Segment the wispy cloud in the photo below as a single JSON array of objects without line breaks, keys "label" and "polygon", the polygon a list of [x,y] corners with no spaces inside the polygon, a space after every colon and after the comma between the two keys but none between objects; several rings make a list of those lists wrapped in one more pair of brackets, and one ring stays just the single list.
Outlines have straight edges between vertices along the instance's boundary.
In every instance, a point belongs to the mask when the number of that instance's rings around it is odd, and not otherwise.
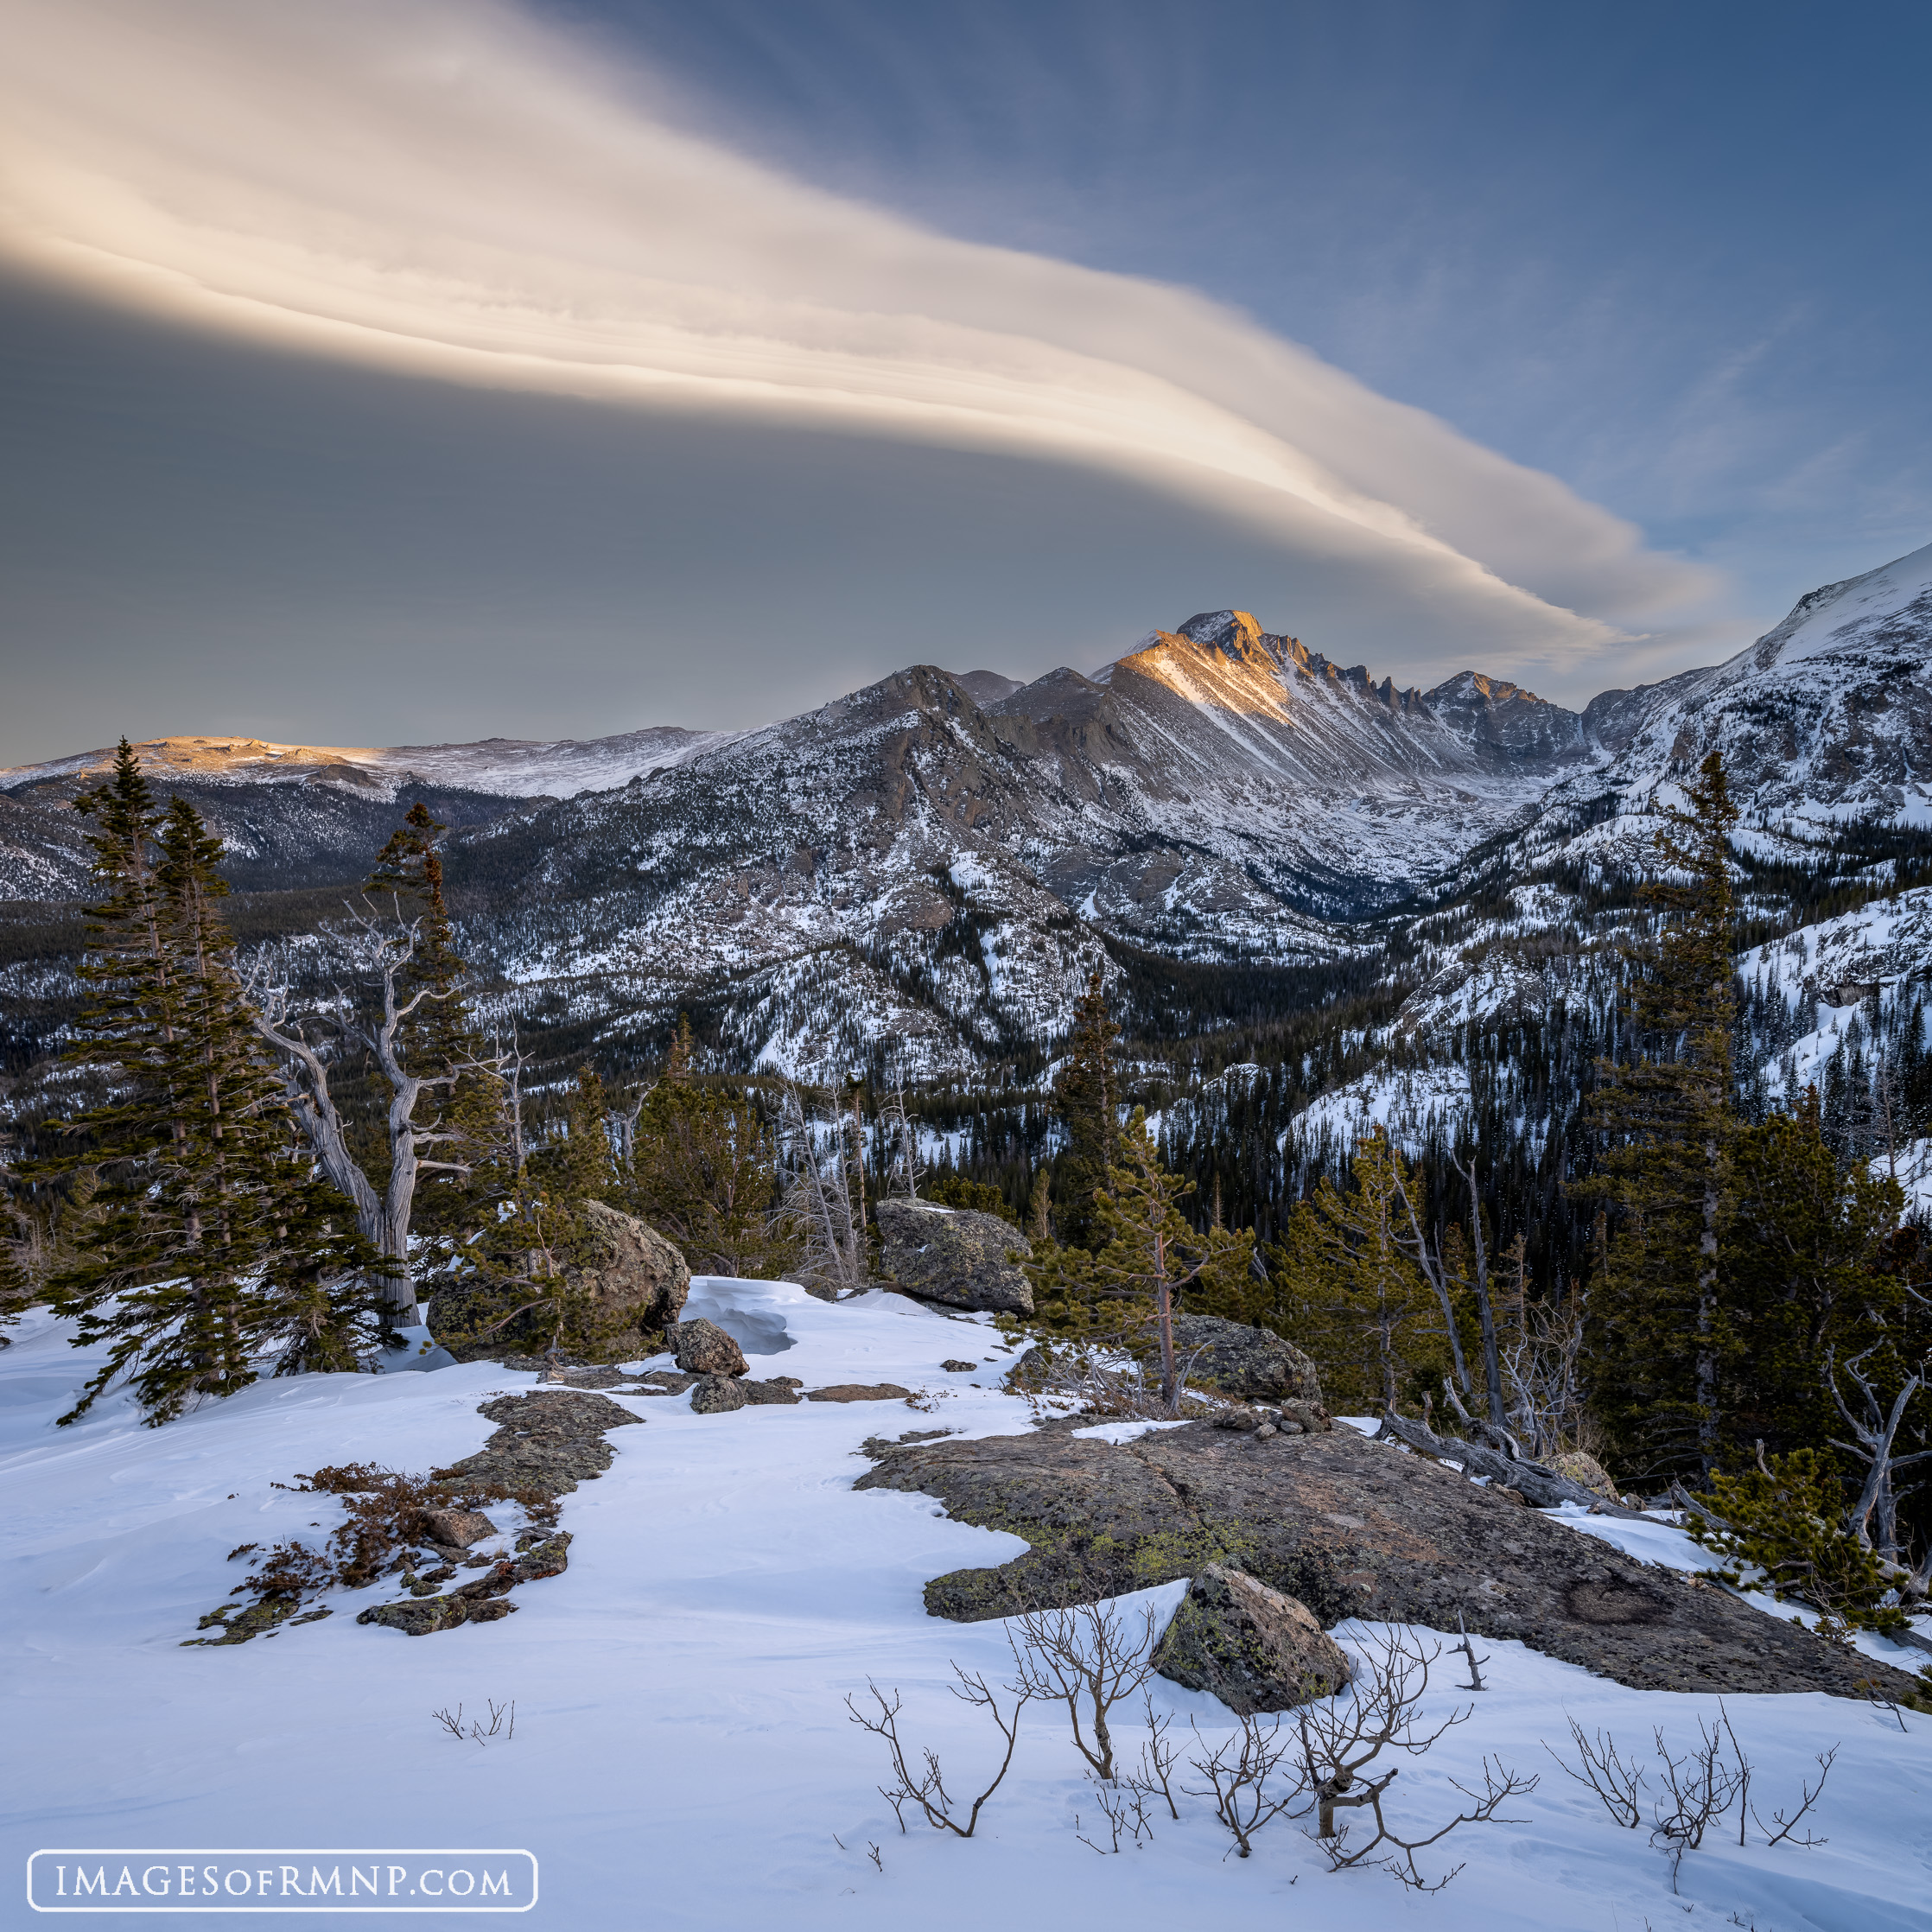
[{"label": "wispy cloud", "polygon": [[662,411],[711,412],[1090,465],[1218,508],[1308,556],[1372,560],[1421,612],[1495,639],[1492,664],[1575,663],[1698,601],[1713,588],[1706,574],[1647,551],[1633,527],[1420,411],[1384,398],[1307,352],[1190,291],[954,239],[781,176],[676,124],[653,79],[493,0],[333,0],[327,7],[253,0],[0,0],[10,54],[0,79],[0,254],[17,267],[170,321],[449,382],[556,393]]}]

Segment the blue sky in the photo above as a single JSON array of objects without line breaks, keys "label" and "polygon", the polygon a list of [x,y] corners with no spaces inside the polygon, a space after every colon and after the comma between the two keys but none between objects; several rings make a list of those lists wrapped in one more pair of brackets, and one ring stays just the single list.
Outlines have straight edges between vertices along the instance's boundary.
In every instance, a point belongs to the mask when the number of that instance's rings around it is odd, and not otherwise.
[{"label": "blue sky", "polygon": [[1924,9],[1888,6],[878,4],[867,0],[463,7],[181,0],[160,20],[121,0],[15,0],[17,62],[0,167],[16,187],[0,226],[0,421],[6,429],[2,760],[48,757],[113,737],[202,730],[357,743],[760,721],[913,660],[1037,672],[1096,664],[1202,607],[1242,604],[1333,656],[1427,684],[1470,664],[1568,701],[1725,654],[1776,620],[1802,591],[1916,549],[1931,533]]},{"label": "blue sky", "polygon": [[1639,522],[1654,545],[1719,562],[1740,581],[1737,612],[1770,622],[1799,576],[1847,575],[1924,542],[1932,522],[1932,143],[1925,137],[1932,13],[1917,5],[1667,4],[1103,4],[731,3],[681,7],[628,1],[559,15],[601,23],[684,77],[719,131],[798,172],[966,235],[1206,289],[1363,378]]}]

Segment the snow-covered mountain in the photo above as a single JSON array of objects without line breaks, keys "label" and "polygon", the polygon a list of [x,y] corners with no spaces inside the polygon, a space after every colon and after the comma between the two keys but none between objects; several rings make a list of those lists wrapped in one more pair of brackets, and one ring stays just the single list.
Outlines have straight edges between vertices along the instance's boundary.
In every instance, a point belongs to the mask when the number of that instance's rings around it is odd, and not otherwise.
[{"label": "snow-covered mountain", "polygon": [[[133,747],[144,770],[159,787],[171,781],[198,785],[334,785],[390,799],[410,779],[503,797],[570,797],[585,791],[619,786],[732,735],[659,725],[597,740],[532,740],[497,738],[471,743],[404,746],[380,748],[287,745],[238,736],[164,738],[143,741]],[[95,783],[111,768],[116,750],[105,747],[40,764],[0,769],[0,793],[63,779]]]},{"label": "snow-covered mountain", "polygon": [[[570,904],[577,918],[499,923],[497,961],[506,976],[656,1028],[681,1000],[729,1007],[742,1048],[778,1065],[855,1065],[887,1050],[913,1075],[964,1074],[990,1048],[1058,1033],[1109,937],[1172,958],[1217,963],[1330,959],[1374,943],[1343,922],[1380,910],[1534,808],[1554,778],[1589,756],[1579,717],[1511,686],[1467,674],[1427,695],[1338,668],[1242,613],[1219,611],[1153,636],[1091,678],[1063,668],[1028,685],[916,666],[804,715],[703,749],[618,791],[588,795],[518,821],[513,842],[531,855],[529,874],[504,889],[517,904]],[[457,849],[498,876],[504,829],[477,829]]]},{"label": "snow-covered mountain", "polygon": [[1743,817],[1738,844],[1759,858],[1805,862],[1848,824],[1932,829],[1932,544],[1875,570],[1808,593],[1778,626],[1722,664],[1634,691],[1603,693],[1583,715],[1599,760],[1554,786],[1522,838],[1505,855],[1508,869],[1519,874],[1555,856],[1628,871],[1643,868],[1660,806],[1676,799],[1678,782],[1713,749],[1721,751]]},{"label": "snow-covered mountain", "polygon": [[[1753,857],[1809,864],[1846,825],[1932,826],[1932,548],[1804,598],[1782,626],[1720,666],[1596,698],[1579,714],[1472,671],[1421,692],[1343,667],[1238,611],[1202,613],[1088,676],[1064,668],[1024,686],[999,673],[914,666],[800,716],[737,734],[656,728],[601,740],[353,749],[222,738],[160,740],[140,748],[156,777],[196,799],[225,834],[238,885],[329,884],[358,875],[405,791],[457,826],[449,861],[471,951],[497,969],[523,1009],[654,1036],[681,1005],[702,1005],[747,1054],[796,1068],[860,1065],[889,1048],[912,1075],[965,1072],[997,1044],[1050,1039],[1109,944],[1207,968],[1382,956],[1395,911],[1421,893],[1432,913],[1400,923],[1440,999],[1465,948],[1579,927],[1576,880],[1640,874],[1660,809],[1709,746],[1722,747],[1746,817],[1739,845]],[[105,766],[105,751],[0,773],[0,895],[60,900],[79,892],[86,856],[66,801]],[[1542,980],[1556,965],[1518,967],[1504,944],[1491,969]]]}]

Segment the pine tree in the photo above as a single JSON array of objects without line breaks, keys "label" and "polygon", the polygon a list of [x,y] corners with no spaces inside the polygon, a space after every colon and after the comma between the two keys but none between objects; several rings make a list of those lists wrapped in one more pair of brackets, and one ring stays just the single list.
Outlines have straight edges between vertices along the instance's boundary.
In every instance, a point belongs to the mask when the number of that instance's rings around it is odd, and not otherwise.
[{"label": "pine tree", "polygon": [[1831,1392],[1830,1366],[1901,1332],[1908,1300],[1903,1281],[1884,1269],[1887,1248],[1897,1225],[1903,1198],[1897,1183],[1841,1162],[1824,1136],[1818,1093],[1809,1089],[1793,1114],[1777,1115],[1736,1136],[1732,1159],[1734,1209],[1725,1231],[1722,1290],[1726,1325],[1741,1341],[1725,1377],[1725,1448],[1734,1467],[1749,1459],[1760,1441],[1776,1453],[1823,1447],[1842,1430]]},{"label": "pine tree", "polygon": [[1150,1334],[1160,1361],[1163,1398],[1171,1407],[1179,1389],[1173,1322],[1177,1303],[1185,1295],[1192,1306],[1242,1293],[1255,1253],[1252,1231],[1234,1234],[1216,1227],[1196,1230],[1179,1211],[1179,1203],[1194,1192],[1193,1183],[1164,1167],[1139,1108],[1117,1138],[1120,1158],[1093,1200],[1096,1244],[1090,1250],[1069,1244],[1051,1246],[1028,1268],[1041,1303],[1057,1306],[1060,1325],[1089,1332],[1101,1325],[1108,1306],[1125,1303],[1128,1325]]},{"label": "pine tree", "polygon": [[1408,1384],[1439,1375],[1448,1360],[1437,1300],[1424,1274],[1404,1245],[1401,1190],[1408,1173],[1401,1154],[1380,1127],[1353,1152],[1351,1187],[1345,1195],[1326,1177],[1292,1215],[1282,1242],[1270,1251],[1270,1325],[1308,1351],[1319,1364],[1328,1401],[1393,1408]]},{"label": "pine tree", "polygon": [[596,1249],[587,1204],[607,1198],[620,1186],[606,1125],[608,1109],[600,1078],[588,1066],[579,1069],[562,1135],[516,1160],[509,1149],[523,1145],[521,1134],[500,1141],[486,1173],[494,1179],[486,1224],[461,1250],[461,1272],[436,1295],[437,1337],[447,1346],[461,1349],[487,1344],[597,1356],[629,1325],[627,1314],[601,1310],[582,1275]]},{"label": "pine tree", "polygon": [[1106,1186],[1119,1151],[1119,1088],[1112,1053],[1120,1033],[1109,1009],[1103,974],[1096,969],[1077,1009],[1067,1061],[1057,1089],[1058,1106],[1067,1134],[1066,1146],[1055,1162],[1052,1193],[1058,1209],[1054,1217],[1061,1242],[1080,1248],[1096,1248],[1105,1237],[1096,1212],[1096,1198]]},{"label": "pine tree", "polygon": [[753,1278],[779,1278],[798,1262],[798,1243],[788,1223],[774,1214],[779,1188],[774,1132],[752,1096],[697,1085],[681,1075],[676,1058],[645,1100],[635,1123],[631,1165],[615,1199],[676,1243],[694,1272]]},{"label": "pine tree", "polygon": [[76,1420],[124,1371],[149,1422],[163,1422],[192,1404],[245,1387],[276,1350],[286,1351],[297,1319],[337,1365],[352,1365],[352,1333],[367,1303],[352,1276],[372,1257],[352,1236],[337,1240],[315,1217],[321,1191],[289,1149],[296,1134],[280,1085],[259,1049],[218,904],[228,889],[215,869],[222,847],[181,799],[162,817],[124,740],[110,783],[79,803],[99,828],[90,836],[106,897],[91,913],[80,1058],[113,1067],[120,1090],[115,1101],[67,1125],[88,1144],[58,1165],[98,1176],[84,1245],[50,1274],[54,1303],[77,1320],[76,1345],[108,1344],[105,1363],[63,1421]]},{"label": "pine tree", "polygon": [[1719,1248],[1727,1212],[1732,1147],[1738,1127],[1733,1088],[1734,978],[1731,954],[1734,914],[1728,834],[1738,818],[1719,753],[1712,752],[1687,791],[1687,810],[1672,808],[1655,842],[1661,871],[1641,892],[1659,930],[1654,945],[1630,963],[1630,1058],[1600,1063],[1590,1115],[1603,1146],[1597,1172],[1577,1192],[1607,1207],[1611,1224],[1605,1272],[1592,1287],[1593,1405],[1626,1461],[1653,1474],[1712,1466],[1721,1439],[1720,1372],[1733,1342],[1721,1309]]}]

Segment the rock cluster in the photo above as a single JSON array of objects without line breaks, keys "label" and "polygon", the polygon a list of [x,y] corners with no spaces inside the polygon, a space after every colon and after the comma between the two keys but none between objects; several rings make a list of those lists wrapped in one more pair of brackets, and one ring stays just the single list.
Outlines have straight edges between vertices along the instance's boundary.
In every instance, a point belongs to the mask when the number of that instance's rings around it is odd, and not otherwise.
[{"label": "rock cluster", "polygon": [[879,1268],[880,1279],[907,1294],[956,1308],[1032,1316],[1034,1309],[1032,1286],[1018,1262],[1032,1257],[1031,1243],[1018,1229],[995,1214],[890,1198],[877,1204],[876,1216],[882,1240]]}]

